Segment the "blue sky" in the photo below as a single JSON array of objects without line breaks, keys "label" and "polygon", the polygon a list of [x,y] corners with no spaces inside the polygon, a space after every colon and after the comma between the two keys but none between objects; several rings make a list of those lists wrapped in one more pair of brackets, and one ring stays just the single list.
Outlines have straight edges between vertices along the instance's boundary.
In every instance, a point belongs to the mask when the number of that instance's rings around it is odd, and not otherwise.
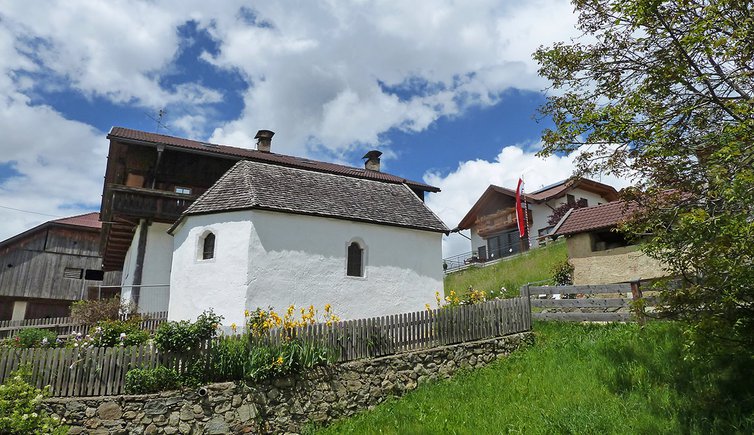
[{"label": "blue sky", "polygon": [[[444,191],[428,196],[427,204],[452,228],[490,182],[511,187],[522,173],[531,190],[569,176],[573,170],[572,157],[536,158],[541,131],[549,121],[535,121],[536,108],[544,102],[547,83],[537,75],[531,54],[537,47],[576,36],[570,3],[561,0],[452,2],[448,1],[379,2],[229,1],[218,4],[196,1],[102,1],[74,0],[42,4],[13,1],[0,5],[0,130],[4,132],[0,147],[0,240],[56,216],[64,216],[98,209],[107,152],[106,132],[115,125],[251,148],[254,134],[259,128],[276,131],[272,151],[359,166],[362,154],[371,149],[382,150],[384,171],[438,185]],[[444,240],[445,255],[468,250],[468,242],[456,235]],[[162,109],[162,128],[155,120]]]}]

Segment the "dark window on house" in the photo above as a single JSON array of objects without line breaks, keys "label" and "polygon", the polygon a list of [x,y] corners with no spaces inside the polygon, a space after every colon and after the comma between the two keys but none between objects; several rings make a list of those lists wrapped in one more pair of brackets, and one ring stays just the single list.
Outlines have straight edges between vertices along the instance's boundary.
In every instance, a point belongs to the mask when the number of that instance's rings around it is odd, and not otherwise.
[{"label": "dark window on house", "polygon": [[584,198],[580,198],[579,201],[579,203],[583,203],[583,207],[588,207],[588,199]]},{"label": "dark window on house", "polygon": [[486,239],[487,243],[487,251],[488,259],[494,259],[511,255],[518,253],[521,249],[521,240],[517,229],[492,236]]},{"label": "dark window on house", "polygon": [[566,196],[567,200],[567,204],[570,206],[575,206],[576,203],[574,195],[568,194]]},{"label": "dark window on house", "polygon": [[598,231],[591,234],[592,251],[601,251],[623,247],[632,245],[621,233],[608,230],[603,231]]},{"label": "dark window on house", "polygon": [[353,242],[348,246],[347,255],[347,276],[363,276],[363,250],[357,242]]},{"label": "dark window on house", "polygon": [[104,279],[104,271],[100,270],[96,270],[88,269],[85,272],[85,279],[88,280],[99,281],[103,281]]},{"label": "dark window on house", "polygon": [[214,258],[215,242],[215,236],[213,233],[209,233],[204,237],[203,244],[202,255],[202,259],[205,260]]},{"label": "dark window on house", "polygon": [[64,278],[75,279],[82,279],[83,269],[79,268],[65,268],[64,271],[64,275],[63,273]]}]

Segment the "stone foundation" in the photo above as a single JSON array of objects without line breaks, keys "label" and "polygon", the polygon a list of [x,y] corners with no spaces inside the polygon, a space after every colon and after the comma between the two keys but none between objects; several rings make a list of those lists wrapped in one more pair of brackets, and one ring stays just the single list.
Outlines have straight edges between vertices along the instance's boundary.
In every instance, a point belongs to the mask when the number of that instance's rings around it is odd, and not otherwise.
[{"label": "stone foundation", "polygon": [[169,391],[157,394],[90,397],[56,398],[45,400],[45,407],[71,426],[70,434],[205,434],[298,432],[308,422],[327,423],[377,405],[390,396],[399,396],[426,382],[449,377],[460,369],[481,367],[534,341],[532,333],[522,333],[499,338],[394,355],[386,357],[342,363],[319,368],[289,377],[274,379],[250,385],[229,382],[208,385],[204,395],[194,390]]}]

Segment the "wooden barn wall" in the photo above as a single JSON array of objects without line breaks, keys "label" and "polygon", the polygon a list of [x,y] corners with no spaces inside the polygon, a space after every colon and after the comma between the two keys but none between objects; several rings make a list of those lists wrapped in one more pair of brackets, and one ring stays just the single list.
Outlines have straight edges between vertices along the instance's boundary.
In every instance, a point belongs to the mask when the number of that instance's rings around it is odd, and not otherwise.
[{"label": "wooden barn wall", "polygon": [[[63,228],[52,227],[34,234],[0,250],[0,296],[6,296],[22,298],[46,298],[64,300],[75,300],[80,298],[83,287],[85,296],[89,286],[107,285],[104,281],[64,278],[64,272],[66,268],[82,269],[82,275],[87,270],[101,270],[101,259],[98,254],[99,233],[91,231],[79,231]],[[112,284],[118,284],[120,277],[115,274],[106,274],[104,279]]]}]

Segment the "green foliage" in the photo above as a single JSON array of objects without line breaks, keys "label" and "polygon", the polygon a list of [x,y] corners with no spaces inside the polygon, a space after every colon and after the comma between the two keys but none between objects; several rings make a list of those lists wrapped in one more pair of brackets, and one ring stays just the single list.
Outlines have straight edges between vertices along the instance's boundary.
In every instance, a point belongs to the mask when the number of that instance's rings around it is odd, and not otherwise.
[{"label": "green foliage", "polygon": [[129,394],[145,394],[177,389],[181,387],[181,381],[180,376],[175,370],[162,366],[158,366],[154,368],[136,369],[131,369],[126,373],[125,384],[125,391]]},{"label": "green foliage", "polygon": [[698,357],[719,360],[721,355],[754,354],[754,242],[754,127],[754,47],[751,2],[686,0],[653,1],[641,0],[576,0],[575,5],[586,40],[540,48],[534,55],[541,67],[540,72],[556,88],[540,111],[554,120],[555,128],[544,131],[544,155],[572,152],[589,143],[576,158],[583,173],[632,174],[639,184],[624,196],[636,205],[634,218],[622,230],[637,238],[652,233],[644,245],[645,252],[665,264],[670,274],[681,279],[681,289],[664,288],[664,314],[687,322],[686,335]]},{"label": "green foliage", "polygon": [[222,316],[215,314],[211,309],[204,312],[197,318],[196,322],[183,321],[175,322],[167,322],[160,325],[155,334],[154,340],[155,344],[161,351],[170,352],[185,353],[197,349],[202,341],[214,338],[223,318]]},{"label": "green foliage", "polygon": [[11,373],[0,387],[0,433],[12,435],[41,434],[67,434],[67,428],[61,425],[61,422],[51,417],[40,406],[42,400],[49,394],[48,389],[40,390],[28,383],[28,379],[31,370],[29,366],[25,366]]},{"label": "green foliage", "polygon": [[552,279],[555,285],[565,286],[566,285],[573,285],[573,280],[574,266],[566,259],[554,265],[551,270],[552,274]]},{"label": "green foliage", "polygon": [[93,325],[99,322],[107,320],[118,320],[121,313],[133,314],[136,310],[132,303],[123,303],[118,296],[113,298],[96,300],[82,300],[71,303],[71,316],[74,322],[89,325]]},{"label": "green foliage", "polygon": [[114,320],[110,320],[99,322],[90,335],[83,337],[80,334],[73,337],[69,340],[69,345],[73,347],[99,347],[132,346],[139,345],[147,341],[150,336],[149,332],[141,330],[140,326],[142,321],[138,318],[133,318],[126,321]]},{"label": "green foliage", "polygon": [[40,347],[45,348],[52,348],[57,347],[58,343],[57,336],[54,332],[48,330],[35,328],[24,328],[14,337],[2,341],[2,347],[29,348],[36,348]]},{"label": "green foliage", "polygon": [[530,250],[519,256],[504,260],[491,266],[476,268],[471,268],[446,275],[444,282],[445,295],[449,295],[452,289],[461,297],[469,292],[469,288],[485,291],[491,297],[512,297],[518,295],[520,287],[528,283],[548,280],[552,277],[549,272],[555,264],[567,259],[567,252],[565,243],[557,242],[550,245]]},{"label": "green foliage", "polygon": [[681,325],[671,322],[650,322],[644,327],[634,324],[574,324],[554,323],[535,323],[536,345],[516,352],[484,368],[460,373],[450,380],[428,383],[398,400],[390,400],[374,409],[335,423],[320,433],[402,434],[407,433],[586,433],[652,433],[663,434],[686,433],[752,433],[754,423],[751,363],[739,366],[737,371],[720,371],[716,365],[687,358]]}]

